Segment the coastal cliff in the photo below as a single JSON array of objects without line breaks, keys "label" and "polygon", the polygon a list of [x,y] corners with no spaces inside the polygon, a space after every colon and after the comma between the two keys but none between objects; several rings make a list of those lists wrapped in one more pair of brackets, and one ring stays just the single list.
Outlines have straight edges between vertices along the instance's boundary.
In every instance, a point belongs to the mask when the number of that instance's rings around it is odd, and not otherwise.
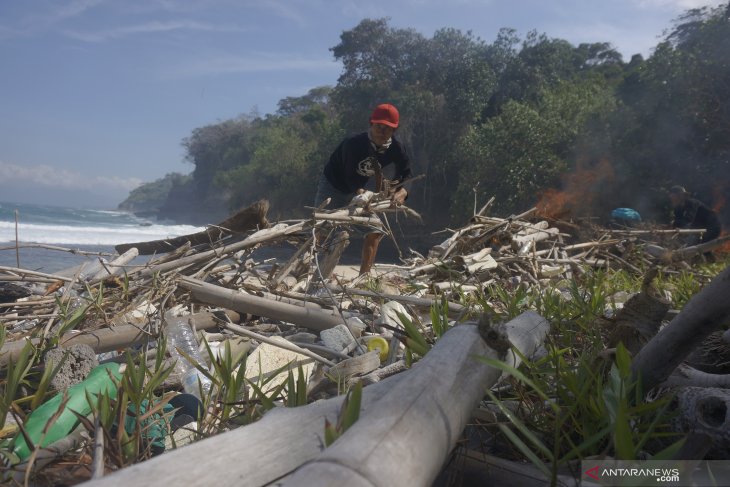
[{"label": "coastal cliff", "polygon": [[144,184],[133,190],[127,198],[117,206],[119,210],[131,212],[140,217],[151,218],[163,221],[169,221],[179,224],[202,225],[213,223],[221,220],[228,216],[228,207],[225,195],[219,191],[213,191],[209,188],[199,188],[190,175],[184,175],[177,173],[171,173],[153,182]]}]

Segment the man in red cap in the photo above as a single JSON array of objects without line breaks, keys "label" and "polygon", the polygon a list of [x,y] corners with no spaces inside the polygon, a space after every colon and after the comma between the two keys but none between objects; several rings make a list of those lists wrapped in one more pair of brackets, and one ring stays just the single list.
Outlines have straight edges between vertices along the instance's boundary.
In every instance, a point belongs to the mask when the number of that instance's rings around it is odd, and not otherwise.
[{"label": "man in red cap", "polygon": [[[370,117],[370,127],[368,131],[344,139],[333,152],[320,178],[315,199],[315,206],[320,206],[325,199],[331,198],[330,206],[337,208],[346,206],[354,196],[364,190],[371,177],[375,180],[375,192],[383,191],[383,168],[394,166],[394,175],[390,182],[396,186],[411,177],[410,161],[404,145],[393,136],[399,124],[399,112],[392,104],[380,104],[373,111]],[[378,247],[383,235],[379,233],[368,233],[364,239],[360,274],[369,272],[374,262]],[[400,184],[391,196],[394,204],[403,204],[408,194],[404,186]]]}]

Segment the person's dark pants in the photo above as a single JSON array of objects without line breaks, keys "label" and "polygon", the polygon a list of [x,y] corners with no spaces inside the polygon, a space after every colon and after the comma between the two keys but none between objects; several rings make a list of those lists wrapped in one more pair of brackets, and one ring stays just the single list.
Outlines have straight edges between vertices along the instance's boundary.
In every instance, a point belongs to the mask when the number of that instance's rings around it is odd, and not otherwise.
[{"label": "person's dark pants", "polygon": [[[355,195],[355,193],[344,193],[333,186],[323,173],[318,182],[317,190],[314,203],[314,207],[319,207],[327,198],[331,198],[328,208],[339,208],[346,207]],[[380,241],[382,240],[383,234],[379,232],[372,232],[365,235],[362,252],[360,274],[369,272],[374,263]],[[321,242],[317,242],[327,248],[330,246]]]},{"label": "person's dark pants", "polygon": [[318,207],[328,198],[332,199],[327,207],[331,208],[341,208],[347,206],[355,195],[355,193],[344,193],[333,186],[324,174],[322,174],[318,182],[317,189],[315,197],[314,206]]}]

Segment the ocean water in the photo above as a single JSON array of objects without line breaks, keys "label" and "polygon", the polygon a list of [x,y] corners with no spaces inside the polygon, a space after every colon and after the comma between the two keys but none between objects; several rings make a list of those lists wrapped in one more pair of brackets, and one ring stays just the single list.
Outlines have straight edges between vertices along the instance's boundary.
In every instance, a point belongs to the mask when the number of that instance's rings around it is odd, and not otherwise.
[{"label": "ocean water", "polygon": [[[197,232],[203,228],[187,225],[166,224],[137,217],[129,213],[115,211],[71,208],[4,202],[0,202],[0,266],[17,266],[19,257],[20,267],[50,273],[75,266],[95,257],[75,255],[68,252],[31,247],[35,244],[43,244],[77,250],[117,255],[113,247],[118,244],[163,239]],[[17,240],[20,247],[16,255],[16,210],[17,212]]]}]

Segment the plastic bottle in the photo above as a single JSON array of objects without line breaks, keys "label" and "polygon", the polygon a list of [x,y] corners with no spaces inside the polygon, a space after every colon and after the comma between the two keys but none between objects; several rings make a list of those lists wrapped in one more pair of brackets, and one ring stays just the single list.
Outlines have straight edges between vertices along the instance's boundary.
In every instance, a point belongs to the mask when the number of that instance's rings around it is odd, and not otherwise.
[{"label": "plastic bottle", "polygon": [[[30,456],[32,449],[26,442],[26,437],[32,440],[33,444],[44,447],[68,435],[79,423],[77,415],[86,416],[91,413],[91,407],[87,398],[96,396],[102,393],[107,393],[111,399],[115,399],[117,395],[117,387],[115,383],[122,379],[119,364],[113,363],[98,365],[93,369],[85,380],[68,388],[65,394],[58,394],[34,410],[28,417],[24,424],[25,435],[21,434],[14,439],[13,452],[23,461]],[[56,420],[50,423],[50,419],[57,415]],[[63,404],[63,409],[59,410]]]},{"label": "plastic bottle", "polygon": [[187,317],[179,317],[165,316],[166,325],[167,347],[172,357],[176,359],[175,372],[178,373],[185,392],[193,395],[202,401],[200,390],[202,385],[203,394],[207,394],[212,387],[212,381],[202,373],[182,355],[177,350],[181,350],[200,365],[207,370],[206,363],[199,351],[199,345],[194,332],[188,322]]}]

